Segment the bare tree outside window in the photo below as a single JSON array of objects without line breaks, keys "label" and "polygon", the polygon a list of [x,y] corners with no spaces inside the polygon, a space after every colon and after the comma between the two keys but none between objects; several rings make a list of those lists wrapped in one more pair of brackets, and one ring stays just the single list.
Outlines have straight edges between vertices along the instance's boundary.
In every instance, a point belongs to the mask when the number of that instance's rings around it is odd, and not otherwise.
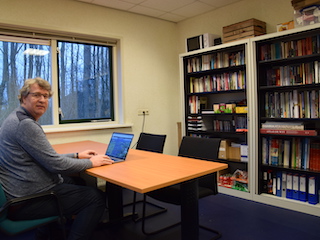
[{"label": "bare tree outside window", "polygon": [[[58,119],[57,113],[53,113],[53,104],[58,101],[59,117],[59,124],[72,123],[88,122],[93,121],[114,121],[112,65],[112,46],[75,42],[17,37],[1,36],[0,38],[0,127],[5,118],[19,105],[18,95],[25,79],[39,77],[55,83],[53,87],[55,101],[50,99],[48,111],[39,119],[40,124],[45,125],[49,125],[58,124],[53,118]],[[58,47],[57,56],[57,62],[52,62],[51,44]],[[58,79],[52,79],[52,69],[58,69]]]},{"label": "bare tree outside window", "polygon": [[59,79],[59,97],[61,114],[60,115],[60,123],[80,122],[102,120],[113,120],[113,97],[111,72],[111,57],[112,49],[108,46],[58,41],[59,52],[58,57]]},{"label": "bare tree outside window", "polygon": [[[15,108],[19,106],[19,102],[18,98],[19,90],[22,86],[25,79],[39,77],[47,80],[51,83],[51,59],[50,46],[46,45],[31,44],[16,42],[0,41],[0,127],[4,120]],[[48,111],[44,114],[40,120],[40,124],[47,125],[52,124],[53,120],[52,115],[52,105],[50,100]]]}]

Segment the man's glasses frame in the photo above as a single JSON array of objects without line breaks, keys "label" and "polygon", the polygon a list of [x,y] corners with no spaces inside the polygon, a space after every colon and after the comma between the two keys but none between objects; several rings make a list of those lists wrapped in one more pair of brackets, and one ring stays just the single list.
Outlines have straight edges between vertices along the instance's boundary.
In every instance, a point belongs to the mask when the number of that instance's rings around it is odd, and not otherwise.
[{"label": "man's glasses frame", "polygon": [[51,97],[50,96],[49,94],[44,94],[37,92],[32,92],[34,93],[30,92],[27,94],[33,95],[31,96],[37,99],[39,99],[43,96],[44,99],[47,100]]}]

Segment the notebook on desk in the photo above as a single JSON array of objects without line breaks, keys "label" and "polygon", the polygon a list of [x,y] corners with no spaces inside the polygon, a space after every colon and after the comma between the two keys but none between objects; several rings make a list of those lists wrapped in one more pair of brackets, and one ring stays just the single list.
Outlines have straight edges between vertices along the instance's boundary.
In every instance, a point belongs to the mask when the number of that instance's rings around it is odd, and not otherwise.
[{"label": "notebook on desk", "polygon": [[111,137],[106,153],[107,157],[108,156],[115,162],[120,162],[125,160],[129,150],[132,141],[134,136],[133,134],[123,133],[114,132]]}]

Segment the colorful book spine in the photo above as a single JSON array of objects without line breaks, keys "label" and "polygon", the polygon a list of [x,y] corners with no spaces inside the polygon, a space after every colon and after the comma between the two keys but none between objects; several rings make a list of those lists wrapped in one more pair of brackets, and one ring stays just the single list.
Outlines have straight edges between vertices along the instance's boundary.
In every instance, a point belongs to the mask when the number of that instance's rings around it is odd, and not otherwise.
[{"label": "colorful book spine", "polygon": [[297,130],[283,129],[285,130],[279,129],[260,129],[260,133],[264,134],[268,134],[285,135],[289,135],[306,136],[317,136],[318,134],[316,130]]}]

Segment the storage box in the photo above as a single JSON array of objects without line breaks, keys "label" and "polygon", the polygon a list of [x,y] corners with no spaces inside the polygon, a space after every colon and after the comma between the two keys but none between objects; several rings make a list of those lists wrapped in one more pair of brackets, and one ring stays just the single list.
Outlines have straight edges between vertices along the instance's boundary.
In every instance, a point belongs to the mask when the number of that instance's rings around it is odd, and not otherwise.
[{"label": "storage box", "polygon": [[241,156],[241,162],[248,162],[248,145],[246,144],[241,144],[240,152]]},{"label": "storage box", "polygon": [[320,7],[320,5],[312,5],[314,6],[307,7],[295,12],[294,17],[295,23],[295,27],[298,27],[310,25],[317,23],[319,23]]},{"label": "storage box", "polygon": [[220,141],[220,144],[218,158],[221,159],[228,159],[229,155],[229,152],[230,140],[224,139]]},{"label": "storage box", "polygon": [[219,111],[220,105],[218,104],[213,104],[213,109],[215,113],[220,113],[220,109]]},{"label": "storage box", "polygon": [[235,113],[236,104],[233,104],[230,103],[226,104],[226,113]]},{"label": "storage box", "polygon": [[294,22],[293,20],[288,22],[282,23],[277,25],[277,32],[285,31],[286,30],[293,29],[294,27]]},{"label": "storage box", "polygon": [[232,147],[230,146],[228,150],[228,159],[235,161],[241,161],[241,156],[240,147]]},{"label": "storage box", "polygon": [[237,113],[248,113],[248,107],[246,106],[238,106],[235,108],[236,112]]},{"label": "storage box", "polygon": [[296,10],[300,10],[306,7],[313,5],[320,5],[320,1],[318,0],[292,0],[291,2],[294,9]]},{"label": "storage box", "polygon": [[224,43],[233,41],[252,37],[262,35],[266,33],[266,23],[262,21],[253,18],[251,19],[234,24],[227,26],[223,27],[223,35]]}]

